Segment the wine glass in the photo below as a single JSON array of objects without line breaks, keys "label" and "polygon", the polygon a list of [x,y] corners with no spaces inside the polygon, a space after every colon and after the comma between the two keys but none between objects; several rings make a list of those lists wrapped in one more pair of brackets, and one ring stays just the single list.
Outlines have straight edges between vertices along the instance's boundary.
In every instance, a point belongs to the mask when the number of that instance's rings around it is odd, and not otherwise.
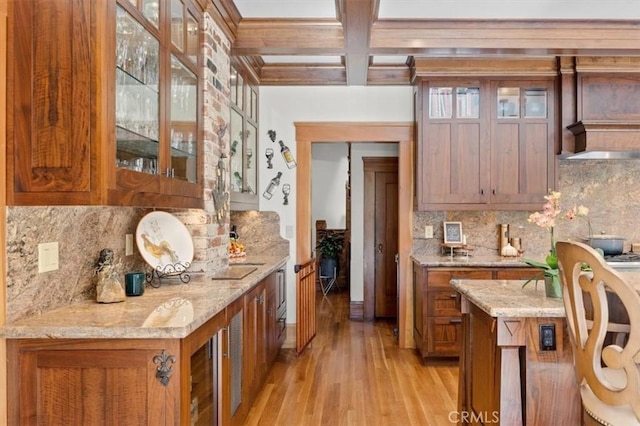
[{"label": "wine glass", "polygon": [[291,191],[291,185],[287,183],[285,183],[282,187],[282,191],[284,195],[283,205],[287,205],[289,204],[288,197]]},{"label": "wine glass", "polygon": [[273,167],[272,160],[274,156],[274,150],[271,148],[266,148],[265,153],[265,155],[267,159],[267,167],[268,169],[272,169]]}]

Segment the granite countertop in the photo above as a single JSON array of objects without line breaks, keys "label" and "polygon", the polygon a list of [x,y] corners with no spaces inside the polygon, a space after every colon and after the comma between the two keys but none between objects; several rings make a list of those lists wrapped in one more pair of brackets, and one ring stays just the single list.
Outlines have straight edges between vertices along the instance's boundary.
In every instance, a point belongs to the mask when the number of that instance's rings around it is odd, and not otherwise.
[{"label": "granite countertop", "polygon": [[429,255],[411,254],[413,262],[422,266],[437,267],[529,267],[522,261],[522,257],[502,257],[497,255],[471,256],[467,257],[463,256],[437,255]]},{"label": "granite countertop", "polygon": [[[455,279],[451,281],[451,285],[468,300],[488,314],[493,317],[565,317],[563,299],[547,298],[544,292],[544,281],[539,279],[537,287],[535,281],[530,283],[523,288],[524,280],[481,280]],[[620,275],[640,293],[640,271],[631,271],[619,270]]]},{"label": "granite countertop", "polygon": [[245,278],[236,280],[212,280],[211,274],[199,273],[191,273],[191,282],[184,284],[178,280],[164,279],[159,289],[147,285],[143,296],[127,297],[123,303],[101,304],[91,300],[79,302],[8,324],[0,329],[0,338],[79,338],[83,339],[118,338],[184,338],[237,299],[271,273],[284,266],[289,257],[283,256],[254,256],[239,263],[250,264],[257,269]]},{"label": "granite countertop", "polygon": [[492,317],[564,317],[565,313],[562,299],[549,298],[545,297],[544,286],[544,280],[539,280],[537,287],[535,281],[522,288],[524,281],[520,280],[468,280],[456,279],[451,281],[451,285],[468,300]]}]

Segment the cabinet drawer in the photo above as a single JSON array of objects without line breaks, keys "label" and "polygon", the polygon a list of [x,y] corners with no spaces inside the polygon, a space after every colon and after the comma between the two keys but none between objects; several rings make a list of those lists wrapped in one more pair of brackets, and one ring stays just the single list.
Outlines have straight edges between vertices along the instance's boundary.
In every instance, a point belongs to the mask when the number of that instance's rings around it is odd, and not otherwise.
[{"label": "cabinet drawer", "polygon": [[429,271],[427,277],[428,284],[429,288],[436,287],[443,287],[450,288],[450,279],[492,279],[492,270],[475,270],[467,270],[445,271]]},{"label": "cabinet drawer", "polygon": [[539,269],[522,267],[524,268],[504,268],[496,270],[496,279],[505,280],[517,280],[522,279],[527,280],[540,274],[541,270]]},{"label": "cabinet drawer", "polygon": [[461,340],[461,318],[457,317],[451,317],[447,318],[429,318],[428,325],[427,351],[429,356],[459,356]]},{"label": "cabinet drawer", "polygon": [[453,289],[449,291],[433,291],[428,293],[427,298],[429,317],[443,317],[460,316],[460,294]]}]

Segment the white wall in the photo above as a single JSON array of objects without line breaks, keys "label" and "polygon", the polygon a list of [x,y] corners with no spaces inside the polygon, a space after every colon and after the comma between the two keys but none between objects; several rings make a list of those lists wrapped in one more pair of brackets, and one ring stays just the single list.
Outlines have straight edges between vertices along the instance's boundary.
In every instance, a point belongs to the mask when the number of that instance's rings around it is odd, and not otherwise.
[{"label": "white wall", "polygon": [[[260,132],[258,144],[262,156],[267,146],[274,146],[267,135],[267,130],[276,130],[278,140],[282,139],[296,155],[294,122],[405,122],[413,120],[412,91],[411,86],[389,87],[360,86],[310,87],[282,87],[260,86],[259,118]],[[292,266],[297,262],[295,250],[295,213],[296,197],[295,170],[279,169],[283,174],[283,182],[291,182],[292,188],[288,206],[282,205],[282,197],[274,197],[270,200],[260,198],[260,210],[271,210],[279,213],[281,220],[281,235],[290,241],[291,258],[287,270],[287,296],[288,300],[287,323],[295,323],[295,277]],[[259,178],[262,192],[272,176],[274,170],[266,169],[265,161],[260,161]],[[357,293],[352,284],[352,294],[362,294],[362,289]],[[352,215],[352,224],[357,220]],[[274,168],[279,167],[276,162]]]},{"label": "white wall", "polygon": [[[346,183],[348,179],[348,145],[344,143],[313,143],[312,148],[311,178],[312,194],[312,230],[315,230],[315,224],[317,220],[326,220],[328,229],[346,229]],[[315,247],[315,232],[312,232],[312,246]]]}]

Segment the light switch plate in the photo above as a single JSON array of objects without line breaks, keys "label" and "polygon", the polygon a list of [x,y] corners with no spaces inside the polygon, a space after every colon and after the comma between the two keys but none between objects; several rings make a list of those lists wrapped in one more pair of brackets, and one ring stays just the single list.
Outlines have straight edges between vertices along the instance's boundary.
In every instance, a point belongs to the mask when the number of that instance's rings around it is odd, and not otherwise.
[{"label": "light switch plate", "polygon": [[128,256],[133,255],[133,234],[126,234],[125,239],[125,256]]},{"label": "light switch plate", "polygon": [[285,237],[288,238],[293,238],[294,236],[294,227],[291,225],[286,225],[285,228]]},{"label": "light switch plate", "polygon": [[38,246],[38,272],[40,273],[57,270],[59,269],[58,242],[51,242],[47,243],[40,243]]},{"label": "light switch plate", "polygon": [[433,238],[433,226],[428,225],[426,226],[425,227],[425,233],[424,238],[427,239]]}]

